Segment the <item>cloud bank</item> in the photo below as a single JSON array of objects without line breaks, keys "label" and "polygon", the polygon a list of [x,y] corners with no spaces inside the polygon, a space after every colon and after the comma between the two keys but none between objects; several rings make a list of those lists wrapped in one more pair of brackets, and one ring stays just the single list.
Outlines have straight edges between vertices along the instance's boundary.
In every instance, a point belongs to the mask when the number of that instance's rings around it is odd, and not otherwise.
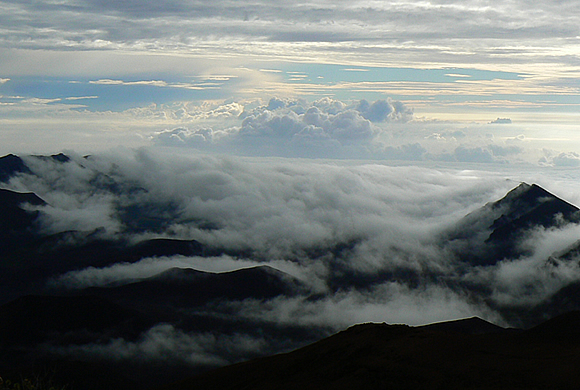
[{"label": "cloud bank", "polygon": [[283,100],[272,97],[267,106],[261,106],[240,114],[241,125],[223,129],[203,128],[189,129],[184,127],[159,132],[153,135],[152,141],[157,145],[170,146],[186,146],[204,149],[231,150],[247,154],[304,157],[365,157],[380,156],[381,151],[374,141],[382,131],[375,123],[388,122],[404,123],[413,119],[412,111],[400,102],[381,100],[370,103],[364,100],[350,106],[340,101],[325,98],[311,103],[301,100]]},{"label": "cloud bank", "polygon": [[[526,130],[536,140],[532,141],[518,131],[526,131],[519,127],[513,127],[506,134],[504,125],[485,124],[468,126],[442,122],[420,120],[406,104],[389,99],[370,102],[363,100],[349,103],[327,98],[310,102],[299,99],[285,99],[273,98],[266,104],[234,105],[230,103],[207,110],[207,116],[218,112],[229,121],[223,124],[206,122],[200,125],[182,126],[153,133],[149,140],[157,146],[191,148],[198,150],[240,155],[317,158],[365,159],[400,161],[422,161],[497,164],[526,164],[562,166],[575,164],[576,159],[574,153],[559,152],[546,148],[547,143],[538,138],[534,130]],[[167,111],[163,114],[174,116]]]},{"label": "cloud bank", "polygon": [[[303,339],[283,336],[284,332],[315,331],[318,338],[359,322],[405,323],[415,325],[466,317],[478,316],[501,325],[520,326],[518,318],[510,314],[544,304],[563,288],[580,282],[580,266],[574,251],[569,259],[561,255],[578,243],[579,227],[573,224],[532,230],[517,243],[525,250],[522,255],[485,266],[465,262],[462,252],[484,244],[485,235],[449,240],[449,234],[464,216],[503,196],[522,181],[535,182],[575,204],[580,204],[580,182],[577,171],[562,167],[551,167],[542,173],[536,168],[525,170],[506,164],[494,165],[494,170],[485,170],[487,164],[442,164],[438,169],[405,164],[393,165],[367,161],[240,157],[207,154],[187,148],[146,148],[137,150],[121,149],[85,156],[69,153],[69,159],[28,156],[23,159],[32,172],[18,174],[2,186],[19,191],[33,191],[48,203],[37,207],[43,232],[50,234],[78,231],[61,235],[69,243],[94,237],[128,243],[154,238],[195,240],[213,251],[211,256],[164,256],[143,258],[136,262],[82,267],[51,276],[47,288],[69,293],[88,287],[120,286],[149,278],[176,267],[218,272],[267,265],[296,279],[306,287],[297,294],[266,299],[215,300],[196,308],[181,309],[181,315],[221,322],[253,324],[234,333],[182,328],[177,324],[159,323],[134,339],[104,338],[98,342],[66,346],[46,345],[46,352],[79,358],[158,363],[171,362],[202,367],[226,364],[242,359],[296,347]],[[331,123],[343,113],[357,111],[333,104],[295,112],[284,106],[259,109],[248,114],[254,124],[261,134],[274,130],[273,119],[285,116],[300,124],[310,111]],[[357,131],[356,140],[335,138],[346,143],[367,142]],[[360,122],[374,123],[358,114]],[[266,131],[255,124],[269,124]],[[284,115],[271,114],[282,108]],[[276,138],[291,137],[284,132]]]},{"label": "cloud bank", "polygon": [[[554,182],[532,170],[526,175],[507,166],[494,172],[428,168],[333,161],[239,158],[185,152],[179,155],[142,149],[133,151],[126,150],[84,157],[72,154],[70,162],[34,157],[25,158],[33,173],[15,176],[6,186],[15,190],[35,192],[49,204],[41,207],[43,230],[49,234],[74,230],[132,242],[157,237],[197,240],[204,245],[224,251],[224,255],[207,258],[152,258],[133,264],[118,264],[103,268],[86,268],[55,277],[52,283],[69,286],[99,286],[148,277],[173,267],[190,267],[211,271],[224,271],[267,263],[300,279],[316,291],[327,293],[340,289],[356,287],[358,278],[374,275],[386,275],[373,292],[355,292],[333,298],[327,303],[352,302],[375,295],[384,299],[383,304],[415,294],[398,275],[437,275],[442,284],[424,278],[423,287],[429,294],[465,304],[441,305],[441,319],[466,313],[470,307],[478,312],[484,310],[471,305],[469,293],[456,286],[468,282],[492,287],[491,299],[508,294],[509,298],[496,298],[500,303],[510,299],[519,302],[521,291],[514,286],[531,283],[547,290],[547,294],[530,295],[526,298],[538,301],[577,277],[575,267],[563,266],[550,272],[551,277],[541,277],[543,264],[557,248],[573,245],[577,232],[576,227],[534,232],[535,236],[521,244],[530,246],[529,256],[482,270],[463,265],[451,246],[442,245],[442,235],[465,215],[486,203],[500,198],[523,179],[530,182]],[[527,264],[537,264],[537,272],[519,273],[524,281],[515,282],[508,276]],[[553,187],[571,195],[570,182],[563,179]],[[424,318],[434,320],[436,315]]]}]

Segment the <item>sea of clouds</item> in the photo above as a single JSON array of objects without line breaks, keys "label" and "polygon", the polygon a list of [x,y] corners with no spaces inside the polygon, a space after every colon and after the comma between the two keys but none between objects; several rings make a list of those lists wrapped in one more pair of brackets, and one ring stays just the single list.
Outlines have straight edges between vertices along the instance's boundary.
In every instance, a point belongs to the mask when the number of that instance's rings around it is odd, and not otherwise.
[{"label": "sea of clouds", "polygon": [[[41,230],[47,234],[74,231],[131,242],[160,237],[194,240],[224,253],[210,257],[158,257],[100,268],[90,267],[55,276],[49,283],[54,287],[78,288],[124,283],[152,276],[174,267],[220,272],[266,264],[299,279],[318,298],[314,300],[302,295],[262,301],[223,302],[212,309],[250,321],[282,326],[319,327],[335,332],[355,323],[372,321],[415,325],[476,315],[502,325],[510,325],[496,308],[539,304],[563,287],[580,280],[579,262],[547,261],[553,253],[573,245],[580,237],[580,228],[576,225],[532,231],[520,244],[528,249],[525,256],[485,267],[465,264],[444,237],[466,214],[502,197],[521,182],[536,183],[574,204],[580,204],[580,183],[573,155],[544,150],[542,160],[525,145],[525,137],[492,137],[487,127],[459,130],[446,124],[423,126],[403,104],[389,100],[348,104],[328,99],[313,102],[273,99],[266,105],[219,111],[239,125],[181,128],[156,132],[151,139],[153,146],[133,149],[120,147],[84,156],[68,150],[69,162],[22,155],[33,174],[18,174],[3,186],[14,190],[34,192],[48,203],[41,207]],[[160,324],[137,340],[114,340],[109,343],[60,349],[58,353],[79,356],[115,356],[119,359],[158,359],[174,350],[178,360],[200,364],[223,364],[274,349],[264,340],[248,334],[227,335],[187,334],[171,325]],[[413,274],[413,283],[400,278],[387,278],[368,287],[348,286],[349,275],[366,276]],[[159,221],[154,228],[132,226],[131,212]],[[482,297],[466,286],[476,286]]]}]

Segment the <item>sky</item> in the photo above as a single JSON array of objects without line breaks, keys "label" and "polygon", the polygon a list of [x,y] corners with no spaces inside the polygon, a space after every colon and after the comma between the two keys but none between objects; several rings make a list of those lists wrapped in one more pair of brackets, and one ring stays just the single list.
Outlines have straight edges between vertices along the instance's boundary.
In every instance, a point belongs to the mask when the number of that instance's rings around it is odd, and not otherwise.
[{"label": "sky", "polygon": [[[267,1],[145,1],[71,0],[27,1],[0,1],[0,152],[52,152],[68,149],[90,152],[118,146],[138,147],[164,144],[159,135],[178,129],[190,135],[204,129],[214,134],[201,149],[250,155],[255,153],[230,136],[242,130],[247,116],[257,117],[268,107],[274,116],[284,117],[299,103],[298,117],[320,101],[352,111],[361,101],[397,103],[404,116],[359,115],[352,120],[366,120],[374,135],[366,140],[369,149],[414,145],[427,150],[421,160],[433,160],[433,155],[462,161],[454,156],[456,148],[487,148],[488,160],[507,160],[489,148],[490,138],[502,149],[508,139],[526,139],[531,147],[517,161],[553,164],[555,156],[575,164],[580,145],[577,135],[579,97],[580,7],[577,2],[553,0],[535,4],[522,0],[499,2],[483,1],[301,1],[284,4]],[[392,154],[348,150],[344,151],[301,153],[309,157],[393,159]],[[334,127],[306,123],[299,117],[292,119],[302,125],[294,134],[311,125],[322,137],[332,133]],[[300,156],[278,141],[264,155]],[[428,136],[437,137],[446,148],[429,146]],[[225,146],[214,133],[230,135]],[[287,105],[268,106],[272,98]],[[332,137],[338,149],[346,142]],[[338,115],[336,108],[322,114]],[[457,131],[467,136],[458,142]]]}]

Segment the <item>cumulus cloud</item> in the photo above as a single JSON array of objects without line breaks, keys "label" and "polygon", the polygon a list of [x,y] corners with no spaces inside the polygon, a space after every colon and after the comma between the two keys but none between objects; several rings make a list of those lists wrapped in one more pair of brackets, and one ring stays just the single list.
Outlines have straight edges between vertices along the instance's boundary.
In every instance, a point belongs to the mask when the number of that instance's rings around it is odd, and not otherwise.
[{"label": "cumulus cloud", "polygon": [[[380,156],[382,152],[376,138],[386,130],[376,126],[373,122],[405,123],[413,118],[413,113],[403,103],[386,100],[378,100],[371,104],[364,100],[354,105],[348,105],[343,102],[326,98],[309,103],[303,100],[284,100],[277,98],[272,98],[267,105],[258,107],[240,114],[241,123],[236,126],[218,129],[212,127],[188,129],[182,127],[155,133],[152,138],[154,144],[169,146],[188,146],[211,150],[242,152],[246,154],[311,157],[366,158]],[[390,149],[385,155],[393,154]]]},{"label": "cumulus cloud", "polygon": [[[527,138],[522,132],[523,128],[510,126],[510,135],[506,136],[504,127],[473,124],[467,126],[460,124],[417,120],[410,109],[400,102],[389,100],[380,100],[370,103],[364,100],[348,103],[338,100],[326,98],[310,102],[302,99],[290,99],[272,98],[269,102],[260,104],[256,101],[232,103],[203,107],[152,107],[149,116],[161,115],[166,118],[181,118],[184,125],[154,132],[149,139],[156,146],[188,147],[203,151],[242,155],[314,158],[365,159],[408,161],[440,161],[487,164],[526,163],[563,166],[574,163],[574,154],[552,151],[549,156],[541,150],[546,147],[541,129],[524,129],[532,136]],[[211,122],[211,118],[220,118],[220,123]]]},{"label": "cumulus cloud", "polygon": [[563,166],[576,167],[580,165],[580,155],[577,153],[573,152],[569,152],[567,153],[561,153],[552,159],[552,163],[556,166]]}]

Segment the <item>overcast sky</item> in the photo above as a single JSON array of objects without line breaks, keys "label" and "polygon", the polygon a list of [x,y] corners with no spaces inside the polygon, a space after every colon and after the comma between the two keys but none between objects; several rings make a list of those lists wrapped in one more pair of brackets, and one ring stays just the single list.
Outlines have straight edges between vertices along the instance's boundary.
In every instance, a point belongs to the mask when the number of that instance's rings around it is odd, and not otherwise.
[{"label": "overcast sky", "polygon": [[[151,1],[65,0],[13,1],[0,1],[0,120],[3,142],[2,152],[67,148],[96,149],[119,144],[133,146],[148,144],[152,133],[183,126],[184,104],[198,112],[213,111],[223,103],[237,103],[240,110],[267,104],[271,98],[302,98],[310,102],[327,97],[347,104],[362,99],[371,102],[390,99],[404,103],[414,114],[414,120],[487,123],[500,118],[510,118],[513,123],[576,124],[579,99],[580,4],[573,1],[554,0],[537,3],[522,0],[510,1],[331,1],[319,0],[284,3],[265,1]],[[189,129],[199,125],[189,114],[186,125]],[[228,127],[214,124],[211,129]]]}]

